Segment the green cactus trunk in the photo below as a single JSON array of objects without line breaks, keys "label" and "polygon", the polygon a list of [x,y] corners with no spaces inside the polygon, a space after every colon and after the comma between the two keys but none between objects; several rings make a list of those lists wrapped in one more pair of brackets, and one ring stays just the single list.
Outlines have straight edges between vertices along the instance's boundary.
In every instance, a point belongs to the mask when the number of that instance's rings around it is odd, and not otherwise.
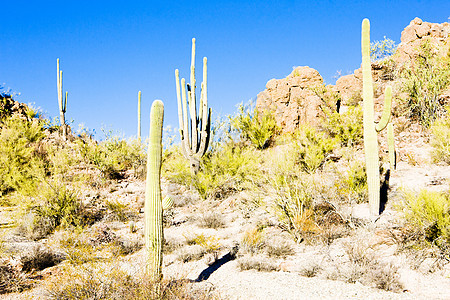
[{"label": "green cactus trunk", "polygon": [[[377,132],[383,130],[388,124],[390,119],[392,98],[392,90],[390,86],[386,86],[384,105],[381,120],[376,124],[374,120],[374,109],[373,90],[370,55],[370,24],[368,19],[364,19],[362,25],[362,37],[361,41],[362,51],[362,64],[363,86],[363,104],[364,108],[363,113],[364,144],[367,178],[370,210],[372,215],[378,215],[380,210],[380,185],[379,162]],[[392,148],[390,145],[388,150],[393,152],[393,134],[390,128],[389,133],[390,137],[389,145],[392,139]],[[394,155],[390,153],[390,158]]]},{"label": "green cactus trunk", "polygon": [[141,91],[139,91],[138,94],[138,122],[137,137],[140,142],[141,138]]},{"label": "green cactus trunk", "polygon": [[150,128],[148,152],[146,185],[145,204],[144,213],[145,211],[145,246],[148,254],[147,267],[147,274],[154,280],[160,281],[161,277],[162,255],[163,231],[163,209],[162,205],[160,181],[162,152],[162,131],[164,112],[164,107],[163,102],[159,100],[155,100],[152,105],[150,117]]}]

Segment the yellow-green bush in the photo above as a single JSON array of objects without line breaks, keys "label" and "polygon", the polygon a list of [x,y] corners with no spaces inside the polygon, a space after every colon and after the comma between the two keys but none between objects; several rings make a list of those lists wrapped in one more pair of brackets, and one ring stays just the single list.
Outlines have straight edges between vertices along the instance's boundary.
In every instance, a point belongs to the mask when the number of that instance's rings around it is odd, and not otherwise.
[{"label": "yellow-green bush", "polygon": [[0,130],[0,196],[12,191],[20,191],[26,193],[33,191],[38,179],[43,178],[45,174],[44,161],[38,154],[38,145],[44,136],[42,125],[37,120],[30,122],[15,116],[4,120]]},{"label": "yellow-green bush", "polygon": [[310,126],[302,126],[296,133],[296,141],[293,146],[293,150],[297,155],[297,163],[300,164],[303,170],[309,173],[313,173],[315,171],[325,163],[327,155],[332,152],[337,145],[336,139],[328,137],[326,133],[321,132]]},{"label": "yellow-green bush", "polygon": [[359,105],[357,106],[349,106],[347,111],[340,113],[336,112],[326,111],[326,118],[324,124],[326,130],[330,136],[335,138],[339,141],[342,146],[346,146],[351,147],[362,143],[363,137],[363,130],[362,109]]},{"label": "yellow-green bush", "polygon": [[418,49],[418,55],[411,61],[410,65],[404,68],[400,73],[400,77],[403,81],[402,90],[408,94],[408,96],[403,103],[403,107],[407,116],[418,121],[424,126],[429,127],[435,119],[440,117],[445,111],[442,103],[439,98],[440,94],[450,85],[450,52],[443,56],[438,55],[436,47],[427,40],[420,45]]},{"label": "yellow-green bush", "polygon": [[335,184],[339,195],[344,199],[350,201],[348,202],[355,201],[358,203],[362,203],[366,201],[368,196],[367,179],[367,175],[365,169],[365,163],[357,161],[352,163],[346,173],[339,177]]},{"label": "yellow-green bush", "polygon": [[240,138],[244,141],[249,141],[252,145],[258,149],[263,149],[268,147],[273,140],[274,137],[279,130],[274,117],[270,112],[261,112],[251,105],[253,104],[244,105],[241,103],[238,108],[238,113],[234,116],[230,117],[231,127],[239,132]]},{"label": "yellow-green bush", "polygon": [[434,149],[432,153],[432,157],[435,162],[444,162],[450,165],[450,106],[449,108],[446,117],[436,120],[431,127],[432,133],[431,145],[432,145]]},{"label": "yellow-green bush", "polygon": [[446,193],[435,192],[426,190],[421,190],[418,194],[413,191],[405,191],[403,197],[403,202],[397,207],[402,210],[406,219],[410,225],[424,235],[427,241],[443,249],[448,248],[450,244],[450,196],[448,192]]}]

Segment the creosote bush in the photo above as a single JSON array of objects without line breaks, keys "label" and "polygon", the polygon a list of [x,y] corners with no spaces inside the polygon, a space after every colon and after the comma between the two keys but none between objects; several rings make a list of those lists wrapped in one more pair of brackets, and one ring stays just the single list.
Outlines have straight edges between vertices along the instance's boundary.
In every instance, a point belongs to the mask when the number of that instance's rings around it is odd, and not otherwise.
[{"label": "creosote bush", "polygon": [[435,192],[426,190],[421,190],[418,194],[413,191],[404,191],[403,200],[397,208],[402,210],[406,219],[412,228],[420,233],[430,245],[435,245],[444,251],[446,251],[449,256],[450,242],[450,196],[448,192],[446,193]]},{"label": "creosote bush", "polygon": [[261,112],[254,107],[251,102],[246,105],[240,104],[238,107],[238,113],[234,116],[230,117],[231,127],[238,132],[242,140],[250,142],[256,148],[261,150],[267,148],[272,143],[275,136],[279,131],[279,129],[273,116],[269,111]]}]

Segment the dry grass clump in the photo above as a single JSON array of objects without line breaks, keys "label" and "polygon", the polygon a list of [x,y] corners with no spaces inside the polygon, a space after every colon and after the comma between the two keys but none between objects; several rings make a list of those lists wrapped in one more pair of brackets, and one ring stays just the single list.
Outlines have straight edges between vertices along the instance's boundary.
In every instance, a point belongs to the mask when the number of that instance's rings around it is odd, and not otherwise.
[{"label": "dry grass clump", "polygon": [[61,270],[60,276],[54,277],[48,282],[46,287],[48,299],[63,299],[67,300],[84,299],[188,299],[219,299],[212,291],[198,290],[192,284],[185,280],[164,280],[159,283],[152,282],[149,278],[139,274],[131,275],[123,270],[118,266],[109,266],[101,264],[88,264],[76,268],[67,266]]},{"label": "dry grass clump", "polygon": [[374,254],[364,241],[360,240],[360,241],[355,240],[344,244],[343,243],[347,259],[348,260],[334,265],[335,268],[333,272],[326,274],[326,278],[334,280],[341,280],[350,283],[360,282],[365,285],[371,286],[389,291],[399,292],[403,290],[403,287],[399,280],[398,267],[390,263],[385,263],[377,260]]},{"label": "dry grass clump", "polygon": [[40,246],[36,246],[33,250],[26,254],[21,257],[22,271],[26,272],[30,272],[34,270],[37,271],[43,270],[49,267],[51,267],[59,263],[66,258],[62,253],[53,253],[50,249],[46,249]]},{"label": "dry grass clump", "polygon": [[242,257],[237,260],[238,266],[241,271],[249,270],[253,269],[259,271],[265,272],[278,271],[280,270],[279,265],[269,259],[265,256],[255,255],[247,255]]},{"label": "dry grass clump", "polygon": [[202,215],[200,219],[200,225],[203,227],[216,229],[225,227],[225,223],[223,215],[219,213],[215,212],[207,212]]},{"label": "dry grass clump", "polygon": [[269,257],[281,258],[285,258],[288,256],[294,255],[295,251],[292,245],[292,242],[283,238],[279,237],[275,238],[272,238],[266,241],[265,245],[265,249]]},{"label": "dry grass clump", "polygon": [[32,287],[32,281],[26,278],[23,273],[21,273],[15,269],[8,265],[0,264],[0,295],[3,294],[17,292],[21,292]]},{"label": "dry grass clump", "polygon": [[212,253],[216,258],[219,251],[222,247],[220,243],[218,238],[214,236],[207,236],[203,234],[197,234],[192,236],[185,236],[187,245],[177,251],[178,256],[178,260],[185,262],[201,259],[204,255],[208,253]]},{"label": "dry grass clump", "polygon": [[309,278],[317,276],[318,274],[322,269],[318,263],[316,262],[311,262],[303,267],[303,269],[298,273],[302,276],[309,277]]},{"label": "dry grass clump", "polygon": [[255,226],[246,230],[243,235],[241,243],[242,247],[242,250],[249,253],[254,254],[260,251],[264,246],[265,245],[263,233],[261,229]]}]

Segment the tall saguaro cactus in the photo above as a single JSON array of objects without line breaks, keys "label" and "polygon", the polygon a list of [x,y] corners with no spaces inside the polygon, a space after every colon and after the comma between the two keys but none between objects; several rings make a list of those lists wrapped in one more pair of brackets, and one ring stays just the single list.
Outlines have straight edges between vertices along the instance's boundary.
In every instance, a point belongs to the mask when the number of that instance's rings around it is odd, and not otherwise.
[{"label": "tall saguaro cactus", "polygon": [[68,92],[66,91],[64,99],[63,98],[63,81],[62,77],[63,73],[60,69],[60,65],[59,58],[57,60],[57,85],[58,99],[60,115],[60,121],[63,133],[64,140],[67,136],[67,126],[65,122],[65,116],[67,105],[68,96]]},{"label": "tall saguaro cactus", "polygon": [[162,147],[162,134],[164,111],[164,106],[163,102],[159,100],[155,100],[152,104],[150,118],[150,127],[148,153],[145,204],[144,210],[145,216],[145,245],[148,257],[146,270],[153,280],[160,280],[161,276],[162,256],[163,230],[163,205],[161,195],[160,177],[161,173]]},{"label": "tall saguaro cactus", "polygon": [[[368,19],[364,19],[362,23],[362,62],[363,84],[363,103],[364,107],[363,116],[364,138],[364,144],[369,200],[370,210],[372,215],[378,215],[380,211],[380,185],[379,162],[378,146],[377,133],[384,129],[388,124],[391,116],[392,88],[388,85],[385,90],[384,106],[381,119],[377,124],[374,120],[374,111],[373,88],[370,57],[370,24]],[[391,169],[393,166],[393,150],[394,142],[392,124],[388,128],[388,139],[391,164]]]},{"label": "tall saguaro cactus", "polygon": [[[203,80],[201,84],[201,94],[198,118],[197,114],[195,67],[195,37],[192,40],[192,48],[190,74],[190,83],[186,85],[184,77],[181,80],[181,86],[180,88],[179,69],[175,70],[176,87],[178,106],[178,111],[180,131],[181,141],[181,149],[185,158],[189,160],[193,173],[198,173],[200,162],[201,157],[206,153],[210,138],[211,116],[211,109],[208,109],[207,102],[207,58],[203,57]],[[186,104],[186,89],[187,91],[187,98],[189,109]]]},{"label": "tall saguaro cactus", "polygon": [[137,133],[137,137],[140,142],[141,138],[141,91],[139,91],[138,94],[138,124]]}]

